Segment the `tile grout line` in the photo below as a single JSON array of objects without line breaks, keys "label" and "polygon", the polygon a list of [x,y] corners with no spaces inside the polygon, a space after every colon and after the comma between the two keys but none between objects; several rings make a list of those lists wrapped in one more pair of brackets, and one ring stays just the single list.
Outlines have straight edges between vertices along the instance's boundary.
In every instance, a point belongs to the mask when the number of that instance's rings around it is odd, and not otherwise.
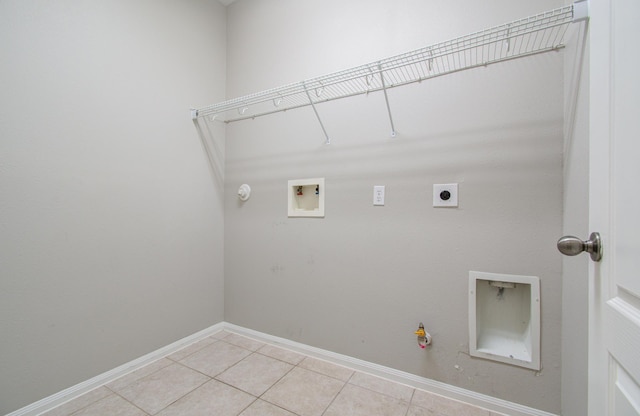
[{"label": "tile grout line", "polygon": [[[134,403],[125,398],[116,392],[113,393],[118,396],[133,406],[138,409],[146,415],[151,416],[152,414],[146,411],[138,406]],[[164,410],[163,408],[162,410]]]},{"label": "tile grout line", "polygon": [[[264,345],[254,351],[238,345],[226,342],[230,344],[252,352],[250,355],[237,362],[214,377],[214,379],[241,391],[245,391],[216,378],[225,371],[254,354],[258,354],[293,366],[289,371],[288,371],[275,382],[257,398],[283,409],[291,413],[291,410],[282,407],[261,398],[268,392],[268,391],[287,375],[296,368],[312,372],[316,374],[328,377],[344,383],[340,390],[323,411],[322,416],[326,412],[333,403],[348,384],[355,386],[374,393],[379,394],[397,401],[402,404],[403,400],[393,396],[352,383],[350,382],[359,371],[324,360],[320,359],[305,354],[295,353],[305,357],[301,361],[294,365],[285,361],[260,352],[263,347],[268,345],[276,348],[280,348],[279,346],[264,342]],[[352,371],[352,373],[346,381],[336,377],[313,369],[302,367],[301,364],[308,358]],[[405,412],[405,416],[407,415],[410,409],[412,400],[415,393],[416,389],[407,385],[406,387],[411,388],[411,398],[406,402],[407,408]],[[402,385],[401,383],[397,383],[390,380],[360,372],[361,373],[387,381],[394,384]],[[235,334],[254,341],[262,342],[244,335]],[[249,392],[244,392],[253,395]]]},{"label": "tile grout line", "polygon": [[[351,382],[355,375],[359,373],[380,379],[395,384],[404,386],[404,384],[395,382],[387,379],[362,372],[324,360],[304,354],[295,352],[305,357],[299,363],[294,365],[290,370],[281,377],[259,396],[258,398],[274,405],[276,405],[263,399],[261,397],[294,369],[298,368],[312,372],[320,375],[325,376],[344,383],[340,390],[324,410],[322,414],[323,416],[348,384],[358,387],[376,394],[380,394],[391,399],[395,400],[399,403],[405,402],[407,407],[404,415],[407,416],[410,410],[412,401],[416,391],[416,388],[409,386],[406,387],[411,389],[411,396],[408,401],[365,387]],[[308,358],[353,371],[346,381],[313,369],[303,367],[299,366]],[[252,354],[259,354],[288,364],[292,364],[259,352],[264,346],[268,345],[276,348],[280,348],[279,346],[264,342],[263,346],[252,352]],[[236,334],[255,341],[262,342],[244,335]],[[293,413],[289,409],[283,409]],[[243,360],[249,357],[248,355]]]},{"label": "tile grout line", "polygon": [[354,369],[352,373],[347,381],[345,381],[339,392],[335,395],[331,401],[324,410],[321,415],[322,416],[326,415],[325,414],[335,401],[342,392],[349,382],[352,379],[356,372]]},{"label": "tile grout line", "polygon": [[[305,361],[306,358],[311,358],[313,360],[315,360],[327,363],[334,366],[347,369],[351,371],[355,374],[356,370],[343,366],[336,364],[310,356],[304,356],[307,357],[300,362],[300,364]],[[346,383],[346,381],[334,376],[320,372],[320,371],[308,368],[302,367],[299,368],[310,371],[315,373],[318,374],[329,377],[335,380],[337,380]],[[353,374],[349,377],[350,380],[353,375]]]},{"label": "tile grout line", "polygon": [[[107,388],[105,384],[93,390],[96,390],[101,387],[104,387],[112,393],[105,396],[90,402],[87,405],[77,409],[67,414],[70,416],[80,411],[85,409],[90,406],[108,397],[114,393],[112,390]],[[60,408],[74,400],[72,399],[57,406],[43,413],[40,413],[40,415],[45,415],[50,412],[54,411],[59,408]],[[87,394],[89,393],[84,393]]]},{"label": "tile grout line", "polygon": [[[244,349],[250,352],[249,355],[234,363],[217,374],[213,377],[206,375],[213,380],[234,389],[250,395],[255,399],[239,412],[238,416],[250,407],[256,402],[260,400],[282,409],[297,416],[297,414],[289,410],[263,399],[261,397],[290,372],[298,366],[268,355],[258,352],[264,345],[271,345],[266,343],[255,351],[232,343],[226,342],[227,344]],[[256,396],[252,393],[230,384],[225,381],[218,378],[219,376],[231,368],[255,354],[275,360],[293,366],[287,372],[267,388],[263,393],[258,396]],[[184,367],[191,368],[186,366]],[[192,370],[199,371],[194,369]]]},{"label": "tile grout line", "polygon": [[405,416],[409,416],[409,412],[411,409],[412,404],[413,400],[414,395],[415,397],[416,391],[418,389],[413,388],[412,390],[412,394],[409,400],[407,409],[405,413]]},{"label": "tile grout line", "polygon": [[[252,395],[254,398],[255,399],[241,410],[240,411],[236,416],[238,416],[241,414],[255,403],[258,399],[258,398]],[[215,380],[218,381],[220,380]],[[231,387],[233,387],[232,385]],[[240,391],[242,391],[241,389]]]},{"label": "tile grout line", "polygon": [[[248,406],[243,409],[238,415],[238,416],[258,400],[261,400],[296,416],[300,416],[299,414],[289,409],[283,407],[275,403],[273,403],[263,398],[263,396],[284,378],[294,370],[294,369],[299,368],[303,370],[312,371],[317,374],[325,375],[299,366],[304,360],[304,358],[296,364],[291,363],[263,353],[259,352],[263,347],[267,345],[278,348],[277,346],[267,343],[263,343],[264,345],[254,351],[248,349],[234,344],[231,344],[252,352],[251,354],[222,371],[214,377],[215,380],[235,389],[249,394],[256,399]],[[272,359],[291,366],[291,368],[287,371],[273,383],[262,393],[258,396],[255,396],[251,393],[241,389],[215,377],[217,377],[232,367],[254,355],[257,354],[264,357]],[[296,354],[307,357],[303,354],[297,353]],[[253,338],[245,337],[251,339]]]},{"label": "tile grout line", "polygon": [[[281,348],[273,344],[264,343],[264,345],[252,353],[255,353],[291,365],[292,367],[260,395],[257,398],[295,415],[299,416],[298,413],[262,398],[265,394],[296,368],[303,370],[312,372],[316,374],[334,379],[343,383],[343,385],[340,390],[324,410],[323,415],[343,389],[347,382],[311,369],[306,368],[299,366],[304,362],[306,358],[314,358],[304,354],[295,353],[305,357],[296,364],[293,364],[259,352],[265,345],[268,345],[275,348]],[[352,370],[353,372],[349,378],[350,380],[356,372]],[[330,363],[328,363],[334,365],[336,364]],[[251,339],[253,338],[245,337]]]},{"label": "tile grout line", "polygon": [[[415,395],[416,388],[399,383],[380,377],[360,371],[354,370],[354,375],[358,373],[371,377],[378,378],[384,381],[411,389],[412,392],[411,397],[408,402],[410,406],[414,393]],[[380,391],[374,390],[370,388],[357,384],[350,382],[353,375],[349,380],[349,384],[351,384],[354,386],[374,393],[383,395],[387,397],[398,401],[403,403],[404,399],[396,397]]]},{"label": "tile grout line", "polygon": [[[295,369],[298,368],[299,363],[303,361],[304,359],[297,364],[292,364],[264,354],[260,353],[257,350],[256,353],[269,358],[272,358],[285,363],[291,365],[292,367],[268,388],[257,398],[265,402],[284,410],[296,416],[300,416],[299,414],[294,412],[279,405],[262,398],[263,396],[277,384],[285,377],[289,374]],[[269,344],[265,343],[265,345],[273,345]]]},{"label": "tile grout line", "polygon": [[[258,352],[263,346],[268,344],[260,342],[264,344],[255,350],[252,350],[243,346],[237,345],[223,340],[231,333],[228,333],[224,338],[216,338],[216,341],[203,347],[180,359],[180,361],[176,361],[169,358],[173,362],[186,368],[197,372],[209,378],[209,379],[191,391],[182,396],[158,412],[164,410],[179,400],[206,384],[213,380],[229,387],[233,389],[247,394],[253,397],[253,401],[243,408],[238,414],[239,415],[253,405],[257,400],[261,399],[262,395],[277,383],[284,375],[274,383],[264,392],[260,396],[256,396],[252,393],[239,388],[224,381],[218,378],[222,374],[231,368],[255,354],[270,358],[293,366],[285,375],[292,371],[295,366],[290,363],[285,362]],[[202,350],[219,342],[223,342],[229,345],[243,349],[249,352],[250,354],[225,368],[214,376],[211,376],[188,366],[180,362],[181,361]],[[245,338],[257,341],[251,338],[245,337]],[[265,400],[268,403],[273,404]],[[283,408],[283,410],[288,410]]]},{"label": "tile grout line", "polygon": [[191,390],[181,396],[177,398],[172,402],[168,404],[163,408],[154,413],[151,414],[155,415],[165,410],[171,406],[175,403],[192,393],[211,381],[212,379],[211,377],[209,380],[205,381]]},{"label": "tile grout line", "polygon": [[271,356],[259,351],[265,346],[269,346],[287,351],[289,351],[301,356],[304,356],[304,354],[299,353],[289,350],[284,349],[286,348],[281,348],[273,344],[268,343],[264,343],[264,346],[254,352],[265,357],[271,358],[287,364],[291,365],[295,367],[298,366],[299,363],[304,360],[304,358],[299,362],[295,364],[276,357]]},{"label": "tile grout line", "polygon": [[111,390],[111,394],[91,403],[90,405],[77,410],[69,414],[69,416],[72,416],[89,407],[90,406],[95,404],[110,397],[111,396],[116,396],[120,398],[146,415],[151,416],[151,414],[146,411],[138,406],[134,403],[124,397],[113,390],[109,388],[105,385],[104,387],[106,387],[110,392]]},{"label": "tile grout line", "polygon": [[[152,416],[157,414],[165,410],[169,407],[175,403],[193,392],[212,380],[213,378],[196,370],[182,364],[174,361],[173,363],[181,366],[189,370],[195,371],[203,375],[209,379],[198,385],[184,394],[177,398],[173,401],[154,413],[147,412],[147,411],[141,408],[118,393],[114,391],[115,395],[116,394],[137,408],[138,408],[146,414]],[[145,378],[165,368],[170,367],[168,366],[163,368],[141,378]],[[136,379],[132,384],[133,384],[141,379]]]},{"label": "tile grout line", "polygon": [[277,380],[266,389],[258,398],[262,399],[263,396],[272,388],[295,369],[297,368],[297,365],[292,365],[292,368],[291,368]]},{"label": "tile grout line", "polygon": [[[168,359],[174,362],[178,362],[189,357],[198,352],[208,347],[217,343],[223,340],[215,338],[214,337],[214,341],[194,351],[178,360],[174,359],[175,358],[170,358],[171,355],[174,355],[180,351],[193,345],[195,345],[203,341],[204,341],[204,339],[199,341],[197,341],[184,347],[179,350],[162,357]],[[212,337],[207,337],[210,338]]]}]

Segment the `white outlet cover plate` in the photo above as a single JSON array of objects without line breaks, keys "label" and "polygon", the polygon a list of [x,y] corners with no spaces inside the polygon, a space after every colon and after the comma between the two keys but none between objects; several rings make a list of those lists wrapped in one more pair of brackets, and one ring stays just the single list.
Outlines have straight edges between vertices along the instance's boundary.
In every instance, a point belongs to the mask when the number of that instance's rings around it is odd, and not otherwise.
[{"label": "white outlet cover plate", "polygon": [[373,189],[373,205],[376,206],[382,206],[384,205],[385,197],[385,186],[381,185],[375,185]]},{"label": "white outlet cover plate", "polygon": [[[452,183],[448,184],[433,184],[433,207],[458,207],[458,183]],[[443,191],[448,191],[450,194],[450,198],[447,200],[442,199],[440,195]]]}]

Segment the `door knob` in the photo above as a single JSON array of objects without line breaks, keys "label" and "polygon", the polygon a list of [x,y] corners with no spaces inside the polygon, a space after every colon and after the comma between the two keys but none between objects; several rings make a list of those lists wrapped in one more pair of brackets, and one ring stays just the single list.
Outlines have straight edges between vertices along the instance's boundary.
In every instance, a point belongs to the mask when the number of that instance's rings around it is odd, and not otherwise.
[{"label": "door knob", "polygon": [[562,254],[570,256],[574,256],[584,252],[590,253],[591,259],[596,262],[600,261],[602,257],[602,245],[599,233],[595,232],[590,235],[589,240],[585,241],[573,236],[565,236],[559,239],[557,243],[557,247]]}]

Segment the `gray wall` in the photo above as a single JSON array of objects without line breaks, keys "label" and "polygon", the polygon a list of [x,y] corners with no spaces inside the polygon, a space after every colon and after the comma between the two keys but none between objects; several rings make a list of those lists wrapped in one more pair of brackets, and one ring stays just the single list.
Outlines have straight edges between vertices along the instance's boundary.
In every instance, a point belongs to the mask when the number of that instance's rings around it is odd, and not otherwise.
[{"label": "gray wall", "polygon": [[223,215],[221,178],[211,167],[189,116],[189,106],[225,99],[225,10],[217,1],[69,1],[4,0],[0,4],[0,299],[0,414],[4,414],[90,378],[223,320]]},{"label": "gray wall", "polygon": [[[590,233],[588,227],[589,129],[589,47],[588,40],[585,36],[586,24],[573,25],[567,37],[567,47],[565,53],[565,126],[563,235],[574,235],[585,239]],[[562,416],[579,416],[587,414],[588,314],[588,269],[589,261],[587,256],[563,257],[562,323]]]},{"label": "gray wall", "polygon": [[[560,412],[561,354],[561,259],[554,246],[562,230],[563,180],[563,53],[551,53],[465,72],[390,91],[390,99],[399,137],[392,140],[382,94],[373,94],[317,106],[333,142],[325,147],[322,133],[310,107],[227,126],[225,198],[225,321],[552,412]],[[353,1],[238,0],[228,8],[228,98],[361,64],[560,6],[558,1],[435,2]],[[468,356],[467,298],[469,270],[540,276],[542,293],[542,371],[538,372]],[[287,218],[287,179],[326,178],[326,219]],[[433,183],[460,182],[460,208],[436,210],[430,206]],[[435,340],[428,352],[418,349],[413,332],[421,320]],[[372,207],[372,185],[386,185],[386,206]],[[252,198],[243,204],[234,196],[242,182],[252,185]]]}]

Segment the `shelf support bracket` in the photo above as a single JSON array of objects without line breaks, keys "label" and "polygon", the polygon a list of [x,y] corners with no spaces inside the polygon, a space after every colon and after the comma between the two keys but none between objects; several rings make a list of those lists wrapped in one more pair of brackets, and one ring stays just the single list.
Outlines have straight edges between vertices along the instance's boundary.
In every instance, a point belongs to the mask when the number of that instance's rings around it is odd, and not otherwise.
[{"label": "shelf support bracket", "polygon": [[378,64],[378,67],[380,75],[382,87],[384,94],[387,109],[390,122],[391,126],[391,137],[396,137],[396,133],[393,120],[389,102],[387,91],[387,89],[381,64]]},{"label": "shelf support bracket", "polygon": [[315,105],[310,95],[307,87],[305,83],[303,82],[302,84],[305,92],[308,98],[309,102],[312,107],[318,121],[321,127],[326,139],[325,144],[330,144],[330,139],[325,128],[324,124],[323,124]]}]

